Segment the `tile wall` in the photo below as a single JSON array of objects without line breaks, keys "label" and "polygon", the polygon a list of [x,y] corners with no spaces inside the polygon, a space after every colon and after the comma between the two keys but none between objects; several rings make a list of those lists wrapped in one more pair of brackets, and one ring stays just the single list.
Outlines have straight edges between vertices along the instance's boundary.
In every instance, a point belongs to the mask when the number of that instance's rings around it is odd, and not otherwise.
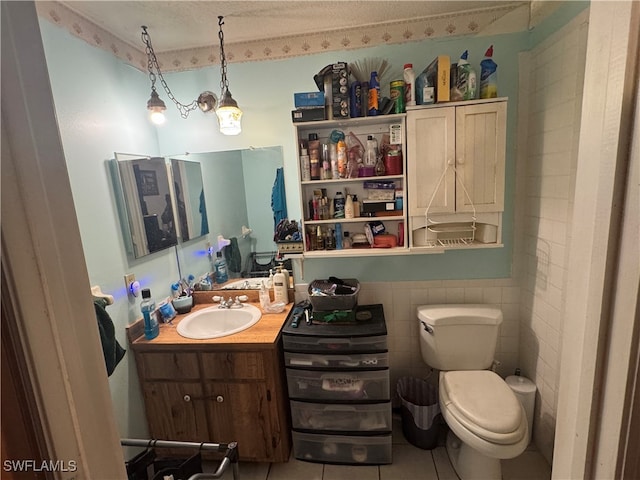
[{"label": "tile wall", "polygon": [[520,119],[520,140],[526,140],[526,150],[518,155],[518,183],[523,186],[524,198],[517,199],[521,225],[519,246],[516,250],[516,257],[521,263],[521,283],[519,360],[524,375],[534,380],[538,389],[534,425],[534,441],[541,452],[551,464],[556,420],[559,368],[565,295],[566,270],[571,229],[572,205],[575,183],[588,17],[586,13],[578,16],[573,21],[522,56]]}]

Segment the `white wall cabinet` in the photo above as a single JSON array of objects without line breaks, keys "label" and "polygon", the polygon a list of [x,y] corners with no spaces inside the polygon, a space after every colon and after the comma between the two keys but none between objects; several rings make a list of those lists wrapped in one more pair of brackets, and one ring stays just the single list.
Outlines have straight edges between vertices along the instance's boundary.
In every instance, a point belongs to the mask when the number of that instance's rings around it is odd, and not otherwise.
[{"label": "white wall cabinet", "polygon": [[414,248],[443,246],[460,247],[501,244],[501,213],[504,208],[505,159],[506,139],[506,98],[419,107],[409,110],[407,114],[407,173],[408,189],[407,193],[410,247]]},{"label": "white wall cabinet", "polygon": [[[336,257],[408,254],[407,227],[407,212],[406,201],[401,207],[379,212],[376,216],[366,216],[363,203],[371,193],[365,187],[365,182],[372,181],[393,182],[397,191],[406,191],[406,114],[392,114],[371,117],[294,123],[298,146],[302,140],[308,140],[309,134],[316,133],[321,144],[330,142],[331,133],[335,130],[341,130],[348,138],[352,132],[366,148],[368,135],[373,135],[381,147],[383,138],[393,128],[394,133],[401,136],[399,143],[402,153],[402,174],[352,178],[337,178],[303,181],[299,160],[298,166],[303,230],[305,232],[303,256],[308,258],[321,257]],[[361,237],[365,232],[365,225],[370,222],[382,222],[385,228],[385,233],[400,239],[398,246],[390,248],[371,248],[368,243],[360,244],[358,248],[344,249],[318,249],[312,237],[319,226],[323,233],[334,230],[337,223],[341,224],[342,231],[350,233],[350,238]],[[360,203],[361,215],[352,219],[338,218],[313,219],[310,203],[320,190],[331,200],[341,191],[344,195],[356,195]],[[351,143],[353,139],[347,139],[347,146]],[[395,204],[394,199],[387,202]]]}]

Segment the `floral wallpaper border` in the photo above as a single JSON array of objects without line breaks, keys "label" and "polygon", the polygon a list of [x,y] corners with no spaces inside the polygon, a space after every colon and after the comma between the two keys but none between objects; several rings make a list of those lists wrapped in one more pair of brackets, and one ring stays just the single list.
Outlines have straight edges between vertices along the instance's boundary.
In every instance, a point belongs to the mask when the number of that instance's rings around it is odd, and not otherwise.
[{"label": "floral wallpaper border", "polygon": [[[474,10],[461,13],[420,18],[410,21],[394,22],[298,36],[285,36],[258,41],[224,44],[228,63],[250,62],[289,58],[331,51],[372,47],[378,45],[403,43],[428,39],[478,34],[503,16],[518,8],[522,8],[522,4],[506,3],[498,7]],[[35,3],[39,15],[92,45],[110,52],[127,63],[143,71],[147,70],[147,59],[142,44],[133,46],[121,40],[109,32],[59,3],[53,1]],[[163,71],[178,71],[191,70],[219,64],[219,48],[217,44],[207,47],[156,53]]]}]

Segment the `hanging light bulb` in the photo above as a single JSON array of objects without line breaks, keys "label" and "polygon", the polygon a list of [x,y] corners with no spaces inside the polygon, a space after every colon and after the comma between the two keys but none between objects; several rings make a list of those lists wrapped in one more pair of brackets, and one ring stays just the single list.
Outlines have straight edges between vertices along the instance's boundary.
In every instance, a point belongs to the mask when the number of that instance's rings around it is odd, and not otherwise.
[{"label": "hanging light bulb", "polygon": [[226,70],[226,59],[224,49],[224,35],[222,30],[223,20],[224,16],[219,16],[219,29],[220,51],[221,73],[221,99],[216,112],[219,123],[220,132],[226,135],[238,135],[241,131],[241,117],[243,113],[229,91]]},{"label": "hanging light bulb", "polygon": [[164,113],[166,109],[166,105],[159,96],[155,88],[152,88],[151,96],[147,104],[147,108],[150,113],[150,119],[154,124],[159,125],[164,124],[166,119]]},{"label": "hanging light bulb", "polygon": [[183,104],[176,99],[169,88],[164,78],[158,61],[151,42],[151,38],[148,32],[146,26],[142,26],[142,40],[145,45],[148,63],[147,63],[149,78],[151,82],[151,96],[147,104],[147,108],[150,113],[150,120],[157,125],[162,125],[165,121],[165,115],[166,105],[157,93],[155,85],[156,79],[156,73],[164,89],[168,96],[176,106],[182,118],[187,118],[190,112],[198,108],[205,113],[213,111],[216,107],[217,101],[216,95],[209,91],[202,92],[198,98],[189,104]]}]

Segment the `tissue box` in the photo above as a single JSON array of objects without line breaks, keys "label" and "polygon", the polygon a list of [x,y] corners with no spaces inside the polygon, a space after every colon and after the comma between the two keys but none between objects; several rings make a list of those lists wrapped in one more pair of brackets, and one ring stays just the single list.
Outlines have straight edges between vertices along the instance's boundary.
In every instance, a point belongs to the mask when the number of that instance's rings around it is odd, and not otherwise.
[{"label": "tissue box", "polygon": [[305,92],[301,93],[294,93],[294,105],[297,109],[301,107],[324,107],[325,103],[324,92]]}]

